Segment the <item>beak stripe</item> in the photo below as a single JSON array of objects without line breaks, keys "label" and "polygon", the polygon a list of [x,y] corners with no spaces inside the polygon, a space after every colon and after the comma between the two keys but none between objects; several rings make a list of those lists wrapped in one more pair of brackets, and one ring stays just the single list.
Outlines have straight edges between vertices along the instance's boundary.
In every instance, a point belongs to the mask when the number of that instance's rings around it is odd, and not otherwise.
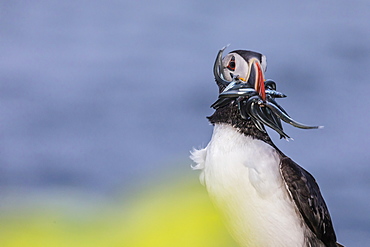
[{"label": "beak stripe", "polygon": [[263,72],[262,72],[260,64],[257,62],[255,62],[255,66],[257,67],[257,76],[255,84],[255,89],[258,93],[262,99],[263,100],[265,101],[266,100],[266,96],[264,83],[264,79]]}]

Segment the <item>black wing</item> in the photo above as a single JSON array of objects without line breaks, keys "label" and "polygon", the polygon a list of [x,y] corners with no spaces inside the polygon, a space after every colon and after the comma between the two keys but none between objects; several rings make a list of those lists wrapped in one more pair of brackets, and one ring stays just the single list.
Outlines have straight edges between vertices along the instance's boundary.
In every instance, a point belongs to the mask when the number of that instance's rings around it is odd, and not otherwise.
[{"label": "black wing", "polygon": [[333,227],[330,215],[324,200],[320,192],[320,190],[313,176],[289,158],[288,157],[284,157],[281,162],[281,166],[280,167],[283,178],[288,188],[289,192],[307,225],[317,237],[319,239],[328,247],[336,247],[336,236]]}]

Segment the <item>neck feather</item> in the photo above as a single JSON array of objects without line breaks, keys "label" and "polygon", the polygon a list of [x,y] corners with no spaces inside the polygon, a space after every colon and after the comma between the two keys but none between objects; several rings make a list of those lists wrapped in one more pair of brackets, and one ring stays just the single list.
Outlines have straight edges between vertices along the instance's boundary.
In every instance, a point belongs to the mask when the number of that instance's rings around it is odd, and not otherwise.
[{"label": "neck feather", "polygon": [[253,138],[261,140],[269,144],[274,147],[276,147],[267,133],[259,130],[250,119],[247,120],[242,118],[236,105],[232,103],[231,104],[221,108],[217,109],[212,116],[206,118],[213,124],[224,123],[229,124],[243,134],[250,136]]}]

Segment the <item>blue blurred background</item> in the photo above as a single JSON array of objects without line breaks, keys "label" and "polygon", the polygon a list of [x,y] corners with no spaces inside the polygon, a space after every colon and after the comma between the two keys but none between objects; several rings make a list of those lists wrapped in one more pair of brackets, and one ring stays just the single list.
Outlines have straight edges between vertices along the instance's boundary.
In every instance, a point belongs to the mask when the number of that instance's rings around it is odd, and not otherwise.
[{"label": "blue blurred background", "polygon": [[[213,80],[212,67],[217,51],[225,45],[231,43],[228,50],[247,49],[258,51],[267,56],[268,66],[266,77],[276,80],[278,89],[289,97],[278,101],[295,119],[303,123],[325,125],[325,129],[306,131],[286,126],[286,132],[295,139],[290,142],[279,140],[277,134],[270,132],[277,146],[316,177],[331,212],[339,241],[348,246],[366,246],[370,241],[370,155],[369,148],[370,36],[370,2],[365,0],[345,1],[200,1],[196,0],[152,1],[19,1],[0,1],[0,218],[4,223],[0,229],[0,236],[10,236],[9,231],[22,231],[20,222],[33,214],[33,224],[38,221],[45,208],[73,219],[87,213],[85,223],[100,210],[110,212],[130,211],[154,200],[167,191],[169,196],[160,201],[165,205],[181,196],[188,195],[178,202],[194,200],[194,206],[198,203],[189,190],[199,194],[204,192],[198,181],[198,173],[190,170],[189,150],[206,146],[213,130],[205,118],[213,112],[209,107],[217,98],[217,88]],[[152,244],[123,244],[123,239],[120,246],[155,246]],[[25,246],[12,239],[5,246]],[[174,242],[160,246],[181,246]],[[168,188],[180,188],[169,193]],[[46,222],[56,218],[46,216]],[[62,239],[74,239],[67,234]]]}]

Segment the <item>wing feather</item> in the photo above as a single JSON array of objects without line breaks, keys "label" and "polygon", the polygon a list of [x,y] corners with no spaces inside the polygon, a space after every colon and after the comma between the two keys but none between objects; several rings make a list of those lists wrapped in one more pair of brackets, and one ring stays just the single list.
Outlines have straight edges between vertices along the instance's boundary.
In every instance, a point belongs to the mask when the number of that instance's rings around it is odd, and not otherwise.
[{"label": "wing feather", "polygon": [[329,212],[316,181],[312,175],[289,158],[287,157],[283,157],[280,167],[282,176],[287,186],[287,188],[291,196],[309,229],[328,247],[336,247],[336,237]]}]

